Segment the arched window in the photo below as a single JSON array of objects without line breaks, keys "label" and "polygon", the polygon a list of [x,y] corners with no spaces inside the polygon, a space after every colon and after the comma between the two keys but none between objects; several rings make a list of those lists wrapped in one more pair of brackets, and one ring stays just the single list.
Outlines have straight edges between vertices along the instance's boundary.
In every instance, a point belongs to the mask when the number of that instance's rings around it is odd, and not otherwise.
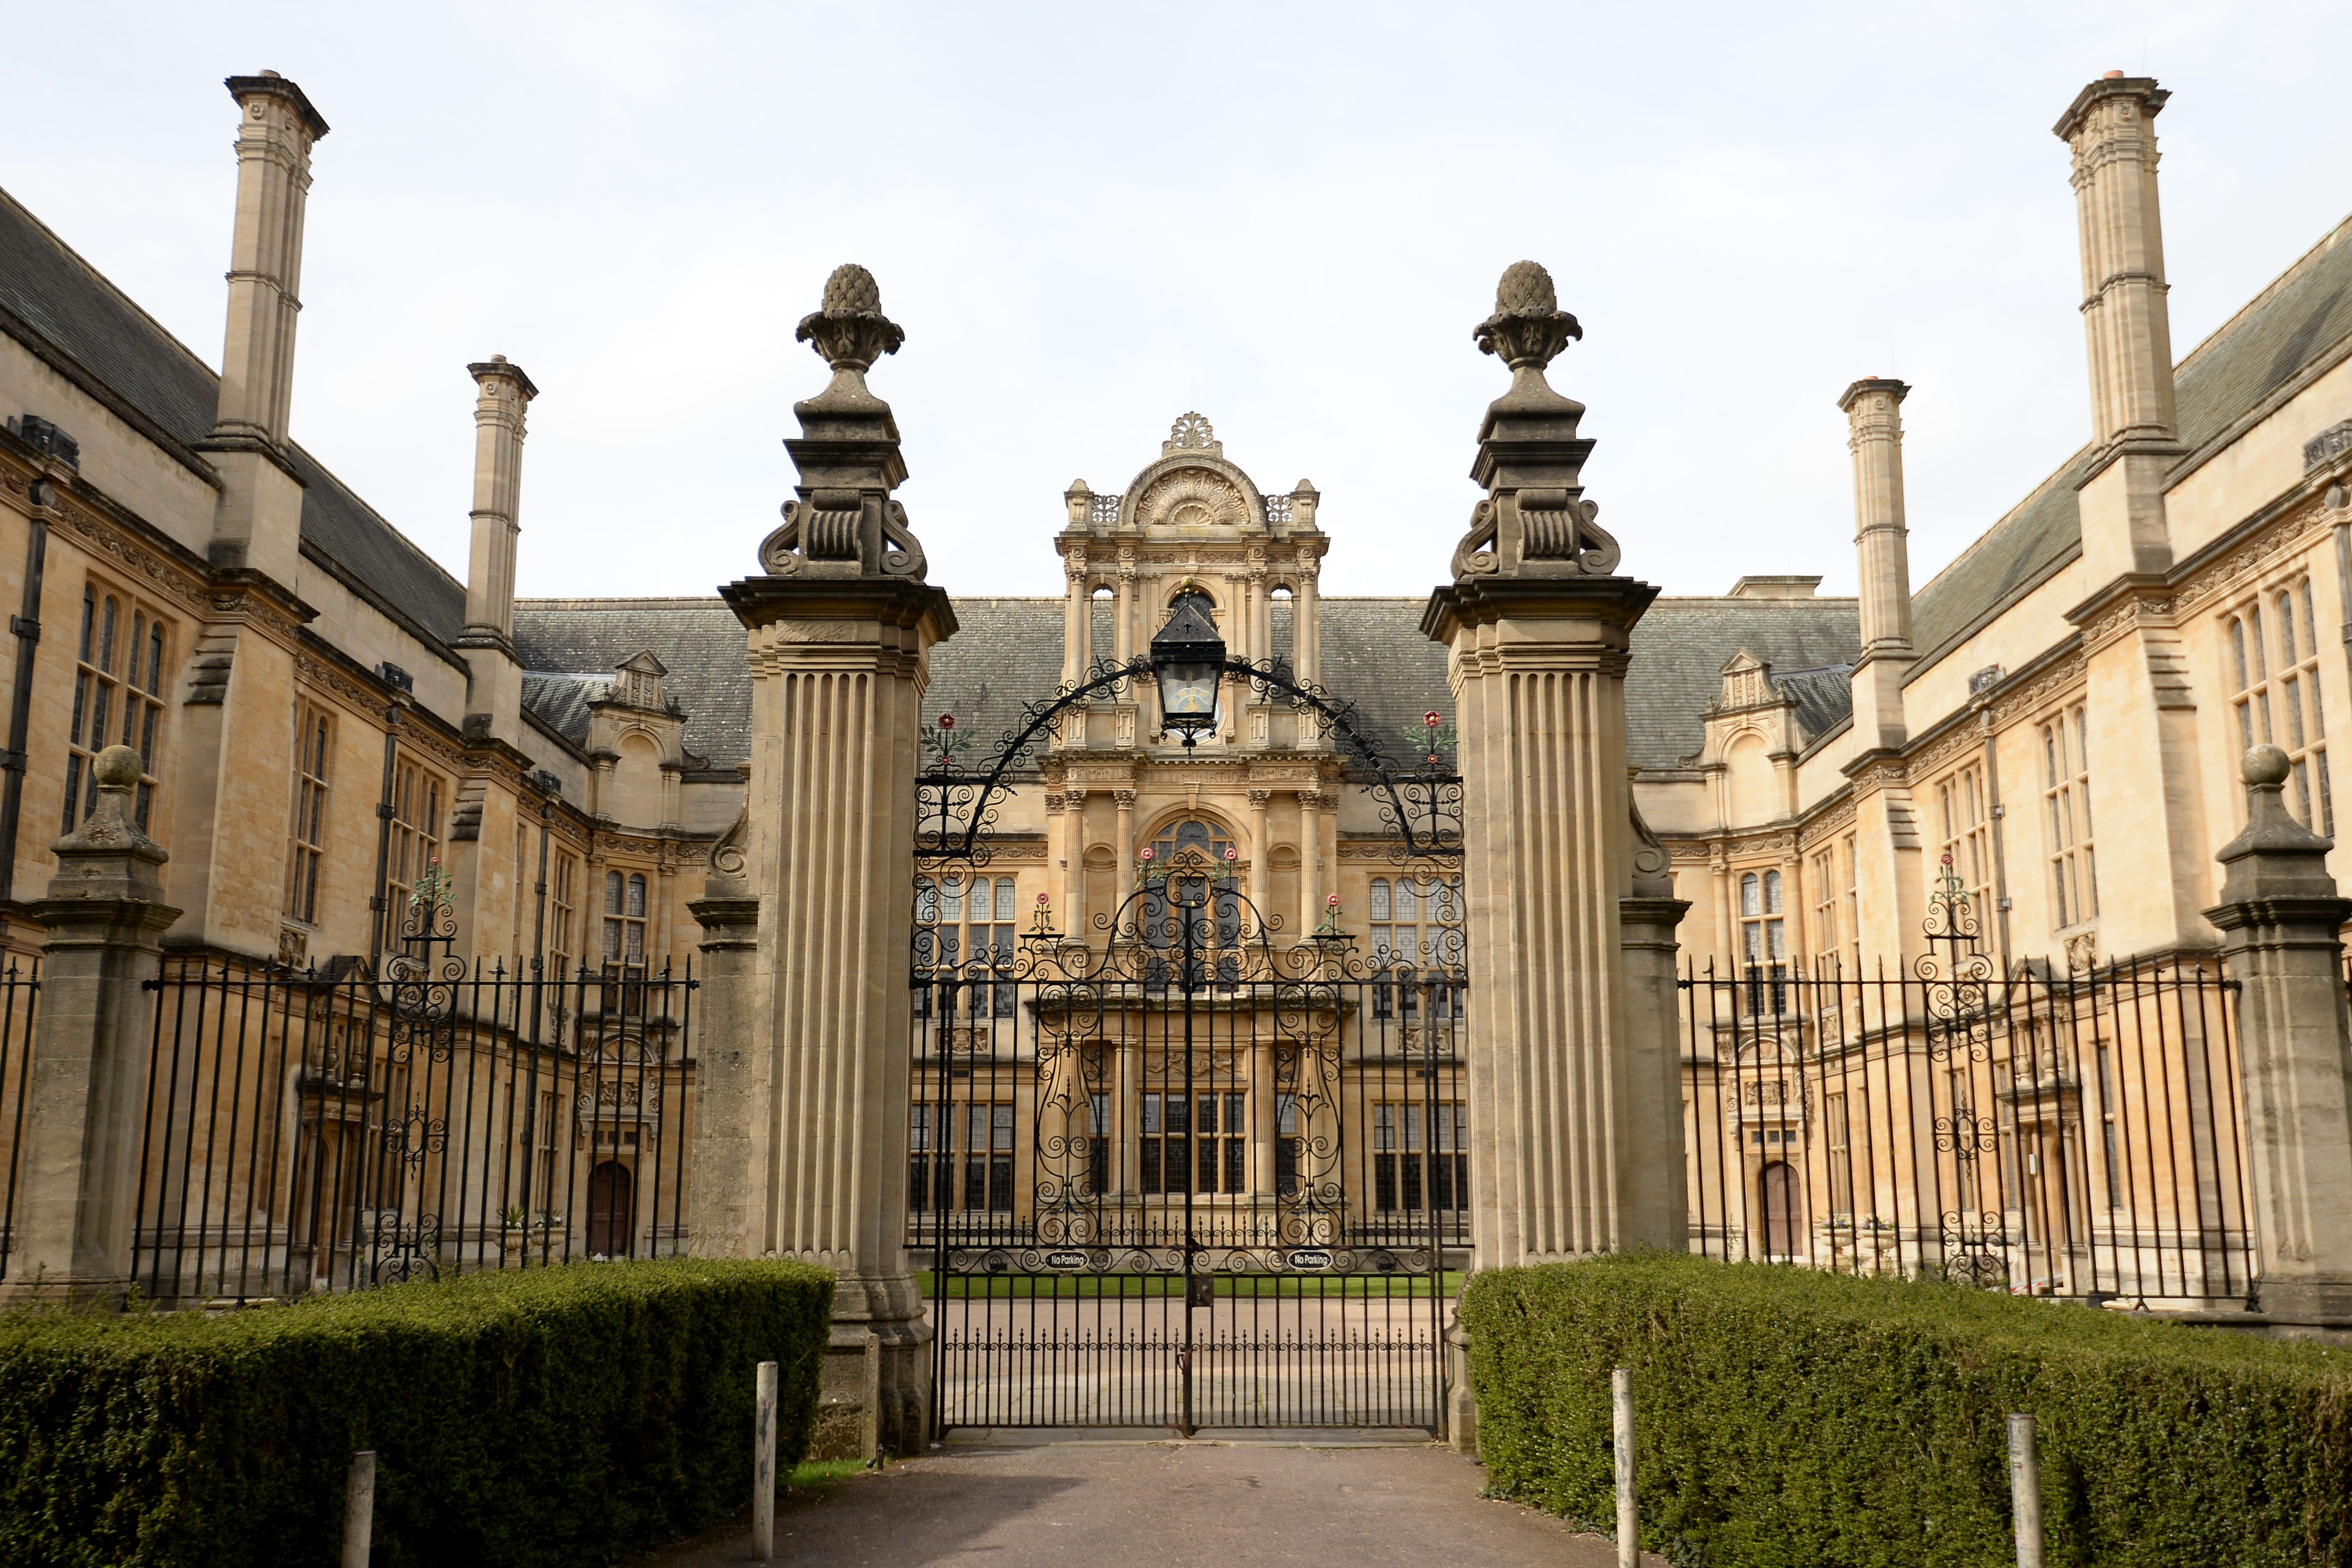
[{"label": "arched window", "polygon": [[[1238,847],[1225,828],[1201,819],[1188,818],[1166,825],[1139,854],[1139,873],[1147,887],[1141,923],[1143,939],[1150,947],[1170,948],[1188,946],[1212,959],[1218,983],[1228,988],[1239,981],[1239,957],[1233,951],[1242,939],[1242,900],[1237,887]],[[1163,966],[1155,965],[1147,971],[1147,984],[1165,984],[1169,977]]]},{"label": "arched window", "polygon": [[1186,603],[1193,603],[1214,623],[1217,618],[1217,608],[1212,597],[1202,590],[1189,587],[1178,592],[1170,601],[1167,612],[1171,619]]}]

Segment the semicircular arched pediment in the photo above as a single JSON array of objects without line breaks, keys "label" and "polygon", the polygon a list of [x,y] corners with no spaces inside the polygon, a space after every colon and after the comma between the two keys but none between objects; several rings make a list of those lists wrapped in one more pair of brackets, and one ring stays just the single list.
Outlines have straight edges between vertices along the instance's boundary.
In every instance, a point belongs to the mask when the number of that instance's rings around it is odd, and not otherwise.
[{"label": "semicircular arched pediment", "polygon": [[1138,526],[1244,528],[1252,521],[1252,509],[1241,490],[1231,479],[1208,469],[1185,467],[1158,478],[1137,501],[1134,515]]}]

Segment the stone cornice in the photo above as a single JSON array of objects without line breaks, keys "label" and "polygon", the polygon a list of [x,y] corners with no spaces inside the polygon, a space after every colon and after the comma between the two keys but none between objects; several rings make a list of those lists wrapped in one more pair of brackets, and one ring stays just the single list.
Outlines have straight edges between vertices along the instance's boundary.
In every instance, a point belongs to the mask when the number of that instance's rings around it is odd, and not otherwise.
[{"label": "stone cornice", "polygon": [[2085,117],[2097,104],[2112,98],[2125,97],[2134,99],[2141,105],[2144,117],[2152,120],[2168,99],[2168,90],[2161,89],[2154,78],[2143,77],[2104,78],[2086,84],[2053,126],[2053,132],[2058,138],[2071,142]]},{"label": "stone cornice", "polygon": [[1809,848],[1822,840],[1837,834],[1853,825],[1856,819],[1857,806],[1854,791],[1850,784],[1816,807],[1814,813],[1800,821],[1799,836],[1801,848]]},{"label": "stone cornice", "polygon": [[[869,579],[763,576],[745,579],[721,586],[719,592],[748,629],[757,630],[786,620],[814,625],[878,622],[885,625],[911,629],[929,623],[933,643],[947,641],[960,627],[945,589],[905,578]],[[827,639],[813,636],[801,641],[820,642]]]},{"label": "stone cornice", "polygon": [[1580,619],[1595,621],[1627,634],[1660,591],[1655,586],[1627,577],[1561,577],[1534,578],[1475,577],[1440,586],[1433,591],[1422,621],[1422,631],[1433,641],[1450,645],[1460,629],[1486,625],[1507,619]]}]

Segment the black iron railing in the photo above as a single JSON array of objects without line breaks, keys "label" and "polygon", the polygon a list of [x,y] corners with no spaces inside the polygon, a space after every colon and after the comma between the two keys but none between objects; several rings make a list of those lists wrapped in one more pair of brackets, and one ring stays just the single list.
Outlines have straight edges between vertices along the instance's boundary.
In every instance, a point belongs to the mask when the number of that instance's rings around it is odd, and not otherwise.
[{"label": "black iron railing", "polygon": [[551,974],[426,953],[300,969],[215,959],[168,960],[159,980],[142,1137],[133,1282],[145,1296],[163,1302],[292,1297],[471,1270],[516,1268],[594,1257],[666,1256],[687,1250],[688,1155],[694,1072],[691,968]]},{"label": "black iron railing", "polygon": [[2234,985],[2206,962],[2163,962],[2056,974],[2022,966],[2006,977],[1967,949],[1866,974],[1695,970],[1685,975],[1685,1154],[1691,1186],[1691,1249],[1719,1258],[1788,1261],[1854,1273],[1946,1277],[2034,1294],[2181,1303],[2242,1301],[2253,1291],[2254,1258],[2234,1034]]},{"label": "black iron railing", "polygon": [[39,960],[10,958],[0,971],[0,1280],[7,1277],[9,1260],[18,1218],[17,1197],[28,1118],[33,1033],[39,987]]}]

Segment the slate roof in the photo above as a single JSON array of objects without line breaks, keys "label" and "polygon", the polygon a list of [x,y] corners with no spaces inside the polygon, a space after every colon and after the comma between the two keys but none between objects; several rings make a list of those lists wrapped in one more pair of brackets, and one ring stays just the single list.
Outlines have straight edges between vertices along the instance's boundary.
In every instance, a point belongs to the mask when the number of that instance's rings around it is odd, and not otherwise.
[{"label": "slate roof", "polygon": [[1822,669],[1784,672],[1775,668],[1771,674],[1776,687],[1795,699],[1798,717],[1808,740],[1817,737],[1852,716],[1852,663],[1842,663]]},{"label": "slate roof", "polygon": [[[212,369],[91,267],[9,194],[0,189],[0,328],[35,339],[37,349],[65,361],[88,391],[184,448],[204,439],[212,428],[218,404],[217,376]],[[458,582],[297,444],[289,451],[295,472],[306,484],[300,527],[304,546],[332,559],[446,643],[463,629],[464,589]]]},{"label": "slate roof", "polygon": [[[575,741],[586,734],[586,705],[608,687],[614,667],[648,648],[670,670],[664,690],[687,714],[685,745],[722,769],[748,757],[750,685],[742,630],[730,611],[714,599],[518,601],[515,641],[527,670],[523,700],[545,723]],[[1660,599],[1636,628],[1627,691],[1630,753],[1638,767],[1671,768],[1703,741],[1703,712],[1719,691],[1719,666],[1741,648],[1767,659],[1815,735],[1843,718],[1851,705],[1844,678],[1860,646],[1853,600]],[[1428,708],[1454,716],[1444,649],[1420,632],[1423,599],[1338,597],[1322,600],[1324,685],[1335,696],[1356,704],[1359,727],[1402,764]],[[960,632],[936,649],[923,709],[928,721],[951,711],[985,750],[1019,719],[1021,706],[1052,694],[1060,680],[1064,601],[1036,597],[955,600]],[[1291,639],[1289,611],[1277,601],[1273,619],[1277,654],[1286,654]]]},{"label": "slate roof", "polygon": [[1860,653],[1858,601],[1851,598],[1783,599],[1660,597],[1633,628],[1626,686],[1629,760],[1639,768],[1670,769],[1704,746],[1704,713],[1721,693],[1723,664],[1743,650],[1772,665],[1775,681],[1797,697],[1800,717],[1815,736],[1850,713],[1851,696],[1843,677]]},{"label": "slate roof", "polygon": [[[2176,370],[2176,410],[2182,440],[2192,452],[2221,434],[2305,369],[2345,353],[2352,329],[2352,220],[2347,220],[2182,361]],[[2085,445],[1914,596],[1914,633],[1924,670],[1934,657],[2080,549],[2080,519],[2074,490],[2091,465],[2091,449]]]},{"label": "slate roof", "polygon": [[663,690],[686,716],[682,745],[719,769],[748,758],[751,692],[743,625],[721,600],[713,598],[517,600],[513,632],[517,653],[525,671],[524,702],[541,719],[575,742],[586,734],[586,705],[608,691],[615,667],[642,651],[650,650],[667,669]]}]

